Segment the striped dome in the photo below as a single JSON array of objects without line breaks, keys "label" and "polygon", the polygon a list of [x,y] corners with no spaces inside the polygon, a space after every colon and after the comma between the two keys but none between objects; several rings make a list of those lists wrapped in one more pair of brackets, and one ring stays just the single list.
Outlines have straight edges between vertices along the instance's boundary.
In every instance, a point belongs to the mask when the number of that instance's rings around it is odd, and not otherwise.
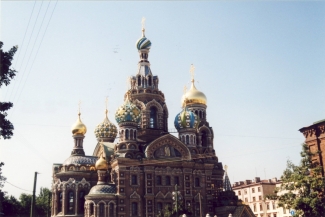
[{"label": "striped dome", "polygon": [[145,49],[150,49],[151,45],[151,41],[145,37],[140,38],[136,43],[136,46],[138,50]]},{"label": "striped dome", "polygon": [[198,117],[191,111],[186,108],[184,108],[183,111],[176,115],[175,119],[174,124],[177,130],[179,130],[183,128],[196,128],[198,123]]},{"label": "striped dome", "polygon": [[141,116],[141,112],[139,108],[129,100],[128,95],[125,101],[122,106],[119,107],[115,114],[115,118],[118,124],[122,123],[123,122],[134,122],[138,123],[140,120]]}]

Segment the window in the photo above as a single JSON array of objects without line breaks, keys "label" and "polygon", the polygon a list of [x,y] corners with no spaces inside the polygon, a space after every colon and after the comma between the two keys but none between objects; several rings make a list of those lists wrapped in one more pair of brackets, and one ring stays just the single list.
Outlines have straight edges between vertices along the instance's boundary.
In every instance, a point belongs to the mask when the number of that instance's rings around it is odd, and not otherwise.
[{"label": "window", "polygon": [[270,208],[269,203],[267,203],[267,210],[271,209]]},{"label": "window", "polygon": [[179,177],[177,176],[178,177],[174,177],[174,184],[180,185],[179,184]]},{"label": "window", "polygon": [[137,185],[137,175],[132,175],[131,178],[131,184],[133,185]]},{"label": "window", "polygon": [[68,208],[67,212],[70,214],[70,213],[74,213],[74,192],[70,191],[68,195],[68,202],[67,200],[68,204],[67,206]]},{"label": "window", "polygon": [[256,212],[256,204],[254,204],[253,207],[254,212]]},{"label": "window", "polygon": [[259,186],[258,188],[258,192],[261,192],[261,188]]},{"label": "window", "polygon": [[189,144],[189,135],[186,135],[186,144]]},{"label": "window", "polygon": [[104,205],[105,204],[101,203],[99,205],[99,217],[104,217],[104,212],[105,208],[104,210]]},{"label": "window", "polygon": [[135,141],[137,137],[136,131],[135,129],[133,133],[134,134],[133,137]]},{"label": "window", "polygon": [[148,86],[152,86],[152,81],[151,76],[148,76]]},{"label": "window", "polygon": [[254,196],[253,199],[254,203],[256,200],[256,198]]},{"label": "window", "polygon": [[62,198],[63,200],[62,196],[62,192],[61,191],[59,195],[58,206],[58,212],[61,212],[62,210]]},{"label": "window", "polygon": [[131,211],[133,216],[138,215],[138,204],[136,202],[132,202],[131,209]]},{"label": "window", "polygon": [[244,194],[246,195],[247,194],[247,190],[244,190]]},{"label": "window", "polygon": [[275,203],[272,203],[272,207],[275,211]]},{"label": "window", "polygon": [[260,211],[264,210],[263,209],[262,204],[260,204]]},{"label": "window", "polygon": [[205,147],[207,146],[207,133],[204,131],[202,131],[202,138],[201,136],[202,140],[201,138],[202,144],[202,146]]},{"label": "window", "polygon": [[277,217],[277,215],[275,214],[273,214],[273,217]]},{"label": "window", "polygon": [[262,196],[259,196],[259,200],[262,200]]},{"label": "window", "polygon": [[159,214],[162,210],[162,204],[163,203],[159,202],[157,204],[157,210]]},{"label": "window", "polygon": [[114,215],[114,205],[115,204],[111,203],[109,205],[109,217],[113,217]]},{"label": "window", "polygon": [[248,202],[248,198],[245,198],[245,202]]},{"label": "window", "polygon": [[199,178],[195,178],[195,187],[200,187],[200,179]]},{"label": "window", "polygon": [[150,128],[157,128],[157,109],[155,107],[151,107],[150,110]]},{"label": "window", "polygon": [[90,215],[93,215],[94,213],[94,204],[92,202],[90,205]]},{"label": "window", "polygon": [[84,199],[85,194],[84,191],[81,191],[79,194],[79,205],[78,203],[79,207],[79,213],[84,213],[84,209],[85,197]]},{"label": "window", "polygon": [[125,139],[128,140],[129,138],[129,130],[127,128],[125,131]]},{"label": "window", "polygon": [[138,86],[141,86],[141,78],[142,77],[138,76]]},{"label": "window", "polygon": [[171,183],[170,176],[166,176],[166,185],[171,185]]},{"label": "window", "polygon": [[241,195],[241,191],[238,191],[238,195]]},{"label": "window", "polygon": [[255,188],[252,188],[252,193],[255,193]]},{"label": "window", "polygon": [[157,176],[156,179],[156,185],[161,185],[161,176]]},{"label": "window", "polygon": [[130,132],[130,138],[132,141],[133,137],[133,129],[131,129]]}]

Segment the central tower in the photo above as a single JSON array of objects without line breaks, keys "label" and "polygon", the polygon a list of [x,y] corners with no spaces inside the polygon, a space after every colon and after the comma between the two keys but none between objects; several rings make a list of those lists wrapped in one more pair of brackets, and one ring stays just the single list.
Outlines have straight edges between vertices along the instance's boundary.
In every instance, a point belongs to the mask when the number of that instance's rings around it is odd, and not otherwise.
[{"label": "central tower", "polygon": [[145,35],[145,31],[144,22],[143,20],[142,29],[142,36],[136,43],[136,47],[138,51],[140,59],[138,63],[138,68],[135,76],[130,77],[130,88],[125,95],[125,99],[129,95],[131,100],[141,111],[141,119],[138,125],[138,138],[146,143],[150,142],[162,135],[168,132],[168,110],[166,105],[165,100],[164,94],[160,91],[158,86],[159,82],[159,77],[153,75],[150,67],[150,63],[148,59],[149,52],[151,47],[151,42]]}]

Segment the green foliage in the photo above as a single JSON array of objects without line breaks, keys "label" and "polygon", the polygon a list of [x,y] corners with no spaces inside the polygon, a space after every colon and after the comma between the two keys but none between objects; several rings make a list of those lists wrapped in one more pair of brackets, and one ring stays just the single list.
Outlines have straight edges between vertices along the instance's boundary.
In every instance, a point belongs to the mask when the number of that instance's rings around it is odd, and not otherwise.
[{"label": "green foliage", "polygon": [[[30,215],[32,196],[31,194],[26,194],[24,193],[20,195],[19,200],[18,200],[13,196],[6,196],[4,197],[3,206],[3,211],[5,215],[6,216],[19,217],[26,216],[26,217]],[[51,193],[49,189],[47,188],[41,188],[40,190],[40,194],[36,197],[35,210],[35,215],[36,217],[41,216],[46,216],[49,209],[50,208],[48,203],[49,201],[49,197],[51,200]]]},{"label": "green foliage", "polygon": [[275,193],[280,193],[276,196],[273,195],[273,199],[278,199],[278,205],[286,209],[294,209],[296,212],[294,216],[312,217],[319,216],[317,217],[325,216],[325,178],[321,176],[322,167],[317,163],[312,162],[311,158],[315,154],[310,152],[308,146],[305,144],[303,144],[303,149],[301,153],[301,162],[299,166],[294,165],[289,159],[287,162],[287,167],[281,177],[282,183],[280,187],[275,189]]},{"label": "green foliage", "polygon": [[180,217],[184,214],[186,214],[188,216],[192,214],[189,208],[184,206],[182,201],[179,201],[177,208],[177,210],[175,205],[172,207],[166,205],[160,213],[158,213],[157,217]]},{"label": "green foliage", "polygon": [[[18,48],[18,46],[13,47],[7,52],[2,51],[3,42],[0,41],[0,88],[4,83],[6,86],[10,84],[10,82],[15,76],[17,72],[16,70],[10,68],[12,64],[13,57],[16,52]],[[6,111],[10,109],[13,105],[11,102],[0,102],[0,138],[2,137],[5,139],[9,139],[13,136],[13,132],[14,128],[12,124],[9,120],[6,119],[7,113]]]}]

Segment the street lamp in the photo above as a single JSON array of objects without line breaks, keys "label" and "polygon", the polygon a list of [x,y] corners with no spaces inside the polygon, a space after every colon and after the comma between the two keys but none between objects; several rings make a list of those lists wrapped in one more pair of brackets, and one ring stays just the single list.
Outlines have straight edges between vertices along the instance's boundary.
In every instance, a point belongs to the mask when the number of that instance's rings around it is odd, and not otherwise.
[{"label": "street lamp", "polygon": [[178,215],[178,201],[182,199],[180,191],[178,191],[177,184],[175,184],[175,191],[172,192],[172,197],[173,195],[172,199],[176,202],[174,202],[175,204],[177,217]]}]

